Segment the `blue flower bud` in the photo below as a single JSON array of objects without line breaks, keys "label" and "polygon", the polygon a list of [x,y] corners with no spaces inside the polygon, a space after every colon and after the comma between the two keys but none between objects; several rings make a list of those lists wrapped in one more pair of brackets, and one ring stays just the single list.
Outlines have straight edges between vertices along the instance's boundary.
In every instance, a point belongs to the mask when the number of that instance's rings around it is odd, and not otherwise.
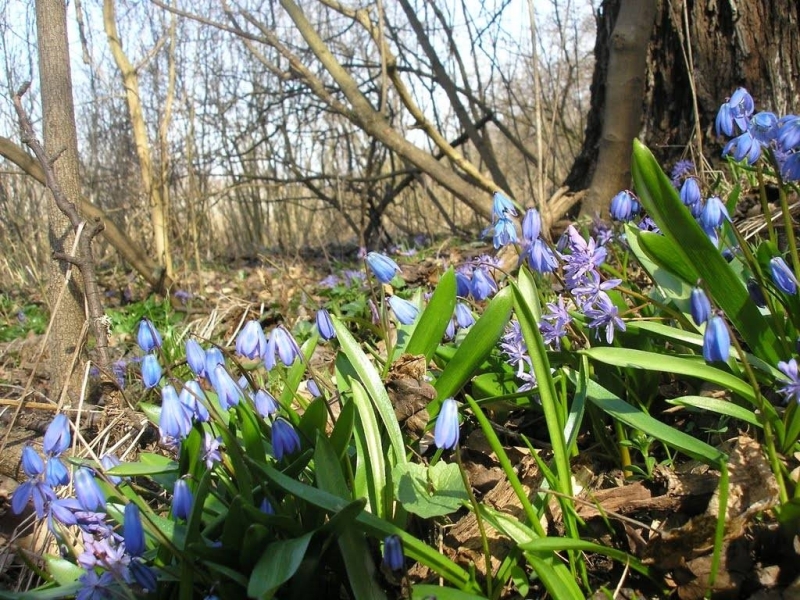
[{"label": "blue flower bud", "polygon": [[392,571],[399,571],[403,569],[405,561],[401,539],[396,535],[388,535],[384,541],[383,563]]},{"label": "blue flower bud", "polygon": [[318,385],[313,378],[309,378],[306,382],[306,388],[313,398],[319,398],[322,394]]},{"label": "blue flower bud", "polygon": [[704,291],[698,287],[692,289],[690,300],[690,309],[693,320],[698,326],[707,321],[711,313],[711,304]]},{"label": "blue flower bud", "polygon": [[275,421],[272,425],[272,439],[273,453],[277,461],[280,461],[284,455],[292,454],[300,449],[301,445],[299,437],[294,427],[287,421],[279,417]]},{"label": "blue flower bud", "polygon": [[610,214],[613,220],[620,221],[629,221],[638,213],[639,205],[635,196],[629,190],[625,190],[618,193],[612,198],[610,206]]},{"label": "blue flower bud", "polygon": [[[104,471],[105,472],[123,463],[113,454],[105,454],[101,457],[100,461]],[[122,480],[120,476],[108,475],[106,472],[106,476],[111,483],[118,485]]]},{"label": "blue flower bud", "polygon": [[274,515],[275,511],[273,506],[267,498],[264,498],[261,503],[259,508],[261,512],[267,515]]},{"label": "blue flower bud", "polygon": [[144,318],[140,321],[137,334],[137,340],[138,344],[143,351],[147,353],[151,352],[156,348],[160,348],[162,344],[162,339],[158,331],[149,319]]},{"label": "blue flower bud", "polygon": [[796,293],[798,286],[798,281],[795,275],[785,262],[783,258],[779,257],[773,257],[770,261],[770,269],[773,281],[778,288],[786,294],[791,295]]},{"label": "blue flower bud", "polygon": [[525,257],[531,269],[540,273],[548,273],[554,271],[558,265],[556,257],[552,250],[541,238],[534,240],[534,241],[525,254]]},{"label": "blue flower bud", "polygon": [[251,359],[255,359],[262,358],[267,349],[267,341],[260,323],[256,320],[250,320],[242,329],[239,333],[236,339],[236,350],[239,355]]},{"label": "blue flower bud", "polygon": [[74,486],[77,499],[83,509],[90,512],[99,512],[103,511],[106,501],[104,495],[100,489],[91,471],[88,468],[82,467],[76,470],[74,478]]},{"label": "blue flower bud", "polygon": [[316,326],[321,338],[327,341],[335,337],[335,332],[329,312],[324,308],[318,310],[316,314]]},{"label": "blue flower bud", "polygon": [[375,252],[369,252],[366,257],[367,264],[380,283],[389,284],[394,277],[396,273],[400,272],[400,268],[394,260],[382,254]]},{"label": "blue flower bud", "polygon": [[125,548],[128,554],[133,557],[141,556],[144,552],[146,547],[140,512],[138,506],[130,501],[126,506],[124,511],[123,530],[123,538],[125,542]]},{"label": "blue flower bud", "polygon": [[539,211],[533,208],[527,210],[522,223],[522,229],[523,237],[526,241],[531,242],[536,239],[538,239],[541,231],[541,217]]},{"label": "blue flower bud", "polygon": [[58,413],[54,418],[46,430],[43,441],[43,448],[45,453],[49,456],[58,456],[70,447],[71,440],[71,436],[69,420],[64,413]]},{"label": "blue flower bud", "polygon": [[458,409],[456,401],[452,398],[446,398],[442,404],[440,412],[437,418],[434,430],[434,442],[438,449],[453,449],[458,444],[460,432],[459,430]]},{"label": "blue flower bud", "polygon": [[510,219],[503,217],[498,220],[494,227],[493,245],[495,250],[518,241],[518,237],[514,223]]},{"label": "blue flower bud", "polygon": [[199,377],[206,376],[206,353],[200,345],[195,339],[188,339],[185,345],[187,363],[194,374]]},{"label": "blue flower bud", "polygon": [[179,478],[175,483],[173,493],[172,514],[177,519],[188,519],[192,511],[193,499],[193,494],[186,480]]},{"label": "blue flower bud", "polygon": [[148,389],[155,387],[161,379],[162,371],[158,358],[155,354],[147,354],[142,361],[142,377],[145,388]]},{"label": "blue flower bud", "polygon": [[708,362],[714,362],[718,361],[725,362],[728,360],[730,349],[730,336],[726,325],[723,318],[717,314],[711,317],[707,323],[703,341],[703,353],[704,359]]},{"label": "blue flower bud", "polygon": [[413,323],[419,315],[419,308],[411,302],[396,296],[390,296],[388,299],[389,304],[399,322],[404,325],[409,325]]}]

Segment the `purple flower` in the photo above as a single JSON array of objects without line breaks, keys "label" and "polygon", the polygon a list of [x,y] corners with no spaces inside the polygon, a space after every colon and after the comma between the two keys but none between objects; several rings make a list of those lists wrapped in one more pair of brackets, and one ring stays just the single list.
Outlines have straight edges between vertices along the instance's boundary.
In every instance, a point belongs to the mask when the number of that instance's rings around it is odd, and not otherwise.
[{"label": "purple flower", "polygon": [[576,298],[581,300],[577,302],[580,305],[595,302],[602,292],[606,292],[618,286],[623,281],[620,279],[610,279],[603,281],[600,275],[597,271],[590,271],[585,275],[580,284],[572,288],[571,293]]},{"label": "purple flower", "polygon": [[179,477],[175,483],[173,493],[172,514],[177,519],[187,519],[191,513],[193,502],[193,494],[185,479]]},{"label": "purple flower", "polygon": [[615,195],[611,200],[610,209],[610,215],[613,220],[625,222],[631,220],[639,211],[639,203],[635,195],[628,190],[624,190]]},{"label": "purple flower", "polygon": [[605,336],[607,343],[611,344],[613,341],[615,330],[626,331],[626,325],[618,315],[618,309],[613,303],[605,292],[599,294],[596,300],[591,307],[584,310],[585,315],[591,319],[587,326],[591,329],[596,329],[596,336],[599,338],[601,328],[605,328]]},{"label": "purple flower", "polygon": [[369,252],[366,257],[366,261],[368,266],[380,283],[389,284],[394,277],[396,273],[401,272],[400,268],[395,261],[381,253],[373,252]]},{"label": "purple flower", "polygon": [[383,563],[392,571],[399,571],[403,569],[405,561],[402,542],[399,536],[395,535],[390,535],[385,538],[384,542]]},{"label": "purple flower", "polygon": [[274,397],[268,392],[260,388],[253,397],[253,401],[256,411],[261,417],[266,418],[272,415],[278,411],[278,404]]},{"label": "purple flower", "polygon": [[670,175],[672,183],[675,188],[681,188],[681,182],[690,174],[695,170],[695,164],[690,160],[679,160],[675,164]]},{"label": "purple flower", "polygon": [[134,502],[129,502],[126,506],[124,511],[123,530],[123,537],[125,544],[126,551],[133,557],[137,557],[144,553],[146,546],[139,508]]},{"label": "purple flower", "polygon": [[333,339],[335,336],[335,332],[330,314],[326,309],[322,308],[317,311],[316,316],[316,326],[321,338],[326,341]]},{"label": "purple flower", "polygon": [[227,410],[234,406],[238,405],[243,393],[241,388],[233,379],[226,369],[223,364],[217,364],[211,373],[211,384],[218,396],[219,402],[223,410]]},{"label": "purple flower", "polygon": [[482,301],[486,299],[497,291],[497,285],[489,274],[487,269],[481,266],[476,268],[473,272],[471,284],[471,295],[478,301]]},{"label": "purple flower", "polygon": [[269,337],[266,354],[264,360],[267,370],[271,370],[275,366],[277,357],[286,366],[293,364],[296,359],[301,358],[302,354],[299,346],[290,333],[281,325],[273,329]]},{"label": "purple flower", "polygon": [[453,398],[448,398],[443,401],[434,429],[434,442],[437,448],[442,449],[451,449],[455,448],[459,440],[459,433],[458,406],[456,402]]},{"label": "purple flower", "polygon": [[493,222],[495,219],[503,219],[509,216],[517,216],[517,212],[515,207],[513,201],[499,191],[493,193]]},{"label": "purple flower", "polygon": [[730,338],[728,329],[723,318],[718,315],[712,315],[707,323],[703,343],[703,353],[704,359],[708,362],[714,362],[718,361],[725,362],[728,360],[730,348]]},{"label": "purple flower", "polygon": [[566,284],[569,289],[579,284],[583,276],[590,271],[595,270],[604,262],[607,254],[605,247],[598,247],[594,239],[590,238],[587,243],[573,225],[569,225],[567,232],[571,253],[563,255],[565,266]]},{"label": "purple flower", "polygon": [[222,460],[220,449],[222,441],[222,437],[213,437],[209,432],[204,432],[202,452],[202,457],[208,470],[212,469],[214,464]]},{"label": "purple flower", "polygon": [[535,240],[539,238],[541,231],[541,217],[539,211],[533,208],[527,210],[522,223],[522,227],[523,239],[531,243]]},{"label": "purple flower", "polygon": [[162,345],[162,339],[158,331],[149,319],[145,318],[140,321],[137,334],[137,341],[139,346],[145,353],[149,353],[156,348],[160,348]]},{"label": "purple flower", "polygon": [[241,330],[237,336],[235,345],[237,353],[241,356],[251,359],[259,359],[263,357],[267,347],[267,341],[260,323],[256,320],[250,320]]},{"label": "purple flower", "polygon": [[561,346],[561,338],[567,335],[567,328],[572,321],[572,317],[568,312],[565,305],[565,301],[563,296],[558,296],[556,303],[546,303],[547,312],[543,313],[539,328],[545,342],[556,350],[560,350]]},{"label": "purple flower", "polygon": [[43,448],[46,455],[51,456],[57,456],[64,452],[70,446],[71,440],[71,436],[69,420],[64,413],[59,413],[54,418],[46,430],[43,441]]},{"label": "purple flower", "polygon": [[91,471],[88,468],[82,467],[77,469],[74,476],[74,486],[77,499],[83,509],[87,511],[103,511],[106,501],[104,495],[100,489]]},{"label": "purple flower", "polygon": [[166,385],[162,390],[162,403],[159,421],[159,429],[160,433],[163,438],[173,438],[180,440],[186,437],[192,429],[192,415],[190,411],[180,400],[175,388],[171,385]]},{"label": "purple flower", "polygon": [[110,572],[106,571],[100,575],[93,569],[89,569],[78,579],[82,586],[75,596],[76,600],[109,600],[117,595],[115,576]]},{"label": "purple flower", "polygon": [[695,324],[699,326],[703,323],[707,322],[711,313],[711,305],[709,300],[704,291],[699,287],[694,287],[692,290],[690,300],[690,311]]},{"label": "purple flower", "polygon": [[400,298],[397,296],[389,296],[388,302],[398,321],[404,325],[410,325],[416,320],[419,315],[420,311],[418,307],[410,301]]},{"label": "purple flower", "polygon": [[195,339],[188,339],[185,345],[187,363],[194,374],[199,377],[206,375],[206,353]]},{"label": "purple flower", "polygon": [[796,276],[786,263],[782,257],[773,257],[770,261],[770,269],[773,281],[778,288],[786,294],[791,295],[795,294],[799,285]]},{"label": "purple flower", "polygon": [[301,443],[298,435],[294,427],[287,421],[279,417],[272,423],[272,439],[273,453],[277,461],[280,461],[284,455],[292,454],[300,449]]},{"label": "purple flower", "polygon": [[161,379],[162,370],[157,357],[155,354],[147,354],[142,360],[142,364],[141,366],[143,382],[146,389],[149,389],[155,387]]},{"label": "purple flower", "polygon": [[800,403],[800,375],[798,372],[798,362],[793,358],[786,362],[782,361],[778,363],[778,369],[789,379],[777,390],[785,396],[788,402],[790,400]]},{"label": "purple flower", "polygon": [[209,413],[205,405],[207,398],[200,384],[197,380],[191,380],[186,382],[179,396],[180,402],[189,409],[195,419],[200,422],[205,422],[209,421],[210,417]]}]

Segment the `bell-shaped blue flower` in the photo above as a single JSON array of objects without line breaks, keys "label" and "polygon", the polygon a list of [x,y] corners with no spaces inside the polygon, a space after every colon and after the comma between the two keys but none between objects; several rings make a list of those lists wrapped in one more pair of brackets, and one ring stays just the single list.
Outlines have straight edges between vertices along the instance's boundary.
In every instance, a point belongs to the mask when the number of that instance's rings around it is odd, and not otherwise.
[{"label": "bell-shaped blue flower", "polygon": [[457,297],[463,298],[467,298],[471,293],[471,287],[470,278],[467,274],[460,271],[456,271],[456,293]]},{"label": "bell-shaped blue flower", "polygon": [[745,132],[729,141],[724,147],[722,154],[723,156],[732,155],[737,162],[747,159],[748,164],[752,165],[757,161],[761,154],[762,150],[762,145],[753,135],[749,130]]},{"label": "bell-shaped blue flower", "polygon": [[499,191],[493,193],[493,220],[506,218],[509,216],[517,216],[517,211],[512,200]]},{"label": "bell-shaped blue flower", "polygon": [[475,323],[474,317],[468,306],[462,302],[457,302],[454,310],[455,321],[459,328],[465,328],[469,327]]},{"label": "bell-shaped blue flower", "polygon": [[388,299],[389,304],[397,319],[402,325],[409,325],[413,323],[419,315],[419,309],[416,305],[409,301],[398,297],[399,296],[390,296]]},{"label": "bell-shaped blue flower", "polygon": [[70,477],[68,469],[60,458],[53,456],[48,458],[45,469],[45,482],[51,486],[65,485],[69,483]]},{"label": "bell-shaped blue flower", "polygon": [[144,552],[146,547],[140,512],[138,506],[130,501],[126,506],[124,511],[123,528],[123,538],[125,542],[125,547],[128,554],[133,557],[141,556]]},{"label": "bell-shaped blue flower", "polygon": [[148,389],[155,387],[161,379],[162,369],[159,363],[158,358],[155,354],[147,354],[142,360],[142,377],[145,388]]},{"label": "bell-shaped blue flower", "polygon": [[446,398],[442,404],[440,412],[437,418],[434,430],[434,442],[437,448],[444,449],[453,449],[458,444],[460,432],[459,430],[458,409],[456,401],[452,398]]},{"label": "bell-shaped blue flower", "polygon": [[513,222],[508,218],[504,217],[499,219],[494,226],[493,245],[496,250],[507,245],[518,242],[518,238],[515,226]]},{"label": "bell-shaped blue flower", "polygon": [[626,222],[632,219],[639,211],[639,203],[633,193],[627,190],[623,190],[615,195],[611,200],[610,209],[610,215],[613,220]]},{"label": "bell-shaped blue flower", "polygon": [[46,430],[43,441],[43,451],[49,456],[58,456],[70,447],[71,439],[70,424],[66,414],[60,413],[54,417],[54,418]]},{"label": "bell-shaped blue flower", "polygon": [[795,294],[798,288],[798,280],[793,272],[786,263],[782,257],[773,257],[770,261],[770,269],[773,281],[778,288],[786,294],[791,295]]},{"label": "bell-shaped blue flower", "polygon": [[251,359],[259,359],[263,357],[267,348],[267,340],[259,321],[255,320],[249,320],[239,333],[236,339],[236,350],[239,355]]},{"label": "bell-shaped blue flower", "polygon": [[320,336],[323,340],[328,341],[335,337],[335,332],[330,314],[326,309],[322,308],[317,311],[316,316],[316,326]]},{"label": "bell-shaped blue flower", "polygon": [[162,390],[162,403],[159,424],[159,430],[162,437],[169,437],[181,440],[187,436],[192,428],[192,413],[180,400],[175,388],[171,385],[166,385]]},{"label": "bell-shaped blue flower", "polygon": [[238,405],[242,397],[243,393],[239,385],[233,379],[223,364],[217,364],[211,374],[211,384],[218,396],[219,402],[223,410],[227,410],[234,406]]},{"label": "bell-shaped blue flower", "polygon": [[132,560],[129,565],[129,572],[133,579],[142,589],[146,593],[151,593],[156,591],[157,583],[157,571],[151,567],[138,560]]},{"label": "bell-shaped blue flower", "polygon": [[691,208],[701,202],[701,192],[698,180],[694,177],[689,177],[684,180],[680,190],[680,198],[684,205]]},{"label": "bell-shaped blue flower", "polygon": [[272,423],[272,439],[273,453],[277,461],[280,461],[284,455],[292,454],[296,452],[300,449],[301,445],[298,433],[292,425],[287,421],[279,417]]},{"label": "bell-shaped blue flower", "polygon": [[45,510],[48,505],[58,498],[50,486],[38,479],[31,479],[19,485],[12,494],[11,501],[11,506],[13,514],[21,514],[31,499],[33,500],[35,511],[39,519],[43,519],[45,515]]},{"label": "bell-shaped blue flower", "polygon": [[113,454],[105,453],[100,460],[101,464],[108,480],[115,485],[117,485],[122,481],[122,477],[107,474],[107,471],[123,463]]},{"label": "bell-shaped blue flower", "polygon": [[800,116],[794,115],[787,115],[779,120],[777,124],[777,129],[776,139],[779,146],[784,152],[788,152],[800,146]]},{"label": "bell-shaped blue flower", "polygon": [[193,499],[193,494],[186,480],[182,478],[178,478],[175,483],[173,492],[172,513],[175,518],[180,519],[188,519],[192,511]]},{"label": "bell-shaped blue flower", "polygon": [[200,384],[197,380],[191,380],[186,382],[179,396],[180,402],[186,406],[192,414],[195,419],[200,422],[207,422],[210,418],[209,413],[204,403],[207,399],[205,393]]},{"label": "bell-shaped blue flower", "polygon": [[540,236],[541,230],[541,217],[539,211],[533,207],[527,210],[522,222],[522,232],[524,240],[531,243]]},{"label": "bell-shaped blue flower", "polygon": [[401,272],[400,268],[395,261],[381,253],[375,252],[369,252],[366,257],[366,261],[368,266],[380,283],[389,284],[397,272]]},{"label": "bell-shaped blue flower", "polygon": [[712,196],[707,199],[700,216],[699,221],[703,229],[708,232],[722,225],[725,220],[730,221],[730,219],[726,206],[718,196]]},{"label": "bell-shaped blue flower", "polygon": [[383,563],[392,571],[399,571],[403,569],[405,561],[402,542],[398,535],[390,535],[385,538],[384,542]]},{"label": "bell-shaped blue flower", "polygon": [[707,322],[711,313],[711,305],[709,300],[702,288],[698,287],[693,287],[690,298],[690,311],[695,324],[700,325],[703,323]]},{"label": "bell-shaped blue flower", "polygon": [[548,245],[541,238],[537,238],[526,251],[524,257],[533,271],[540,273],[548,273],[554,271],[558,265],[557,259],[554,253]]},{"label": "bell-shaped blue flower", "polygon": [[773,112],[762,111],[754,115],[750,121],[750,131],[755,139],[763,145],[769,144],[771,140],[775,139],[778,131],[777,127],[778,123],[778,118]]},{"label": "bell-shaped blue flower", "polygon": [[44,463],[40,455],[30,446],[26,444],[23,448],[21,457],[23,470],[29,478],[33,478],[43,473],[45,468]]},{"label": "bell-shaped blue flower", "polygon": [[204,368],[205,372],[205,377],[211,381],[216,366],[220,364],[224,366],[225,364],[225,359],[221,350],[218,347],[214,346],[205,351],[205,364]]},{"label": "bell-shaped blue flower", "polygon": [[266,498],[264,498],[259,506],[259,510],[263,513],[267,515],[275,515],[275,511],[273,506],[270,501]]},{"label": "bell-shaped blue flower", "polygon": [[486,299],[497,291],[497,285],[491,277],[486,269],[482,267],[479,267],[474,270],[471,283],[471,295],[478,301],[482,301]]},{"label": "bell-shaped blue flower", "polygon": [[160,334],[153,324],[149,319],[145,318],[140,321],[137,333],[137,342],[141,349],[146,353],[152,352],[156,348],[160,348],[162,345],[162,339]]},{"label": "bell-shaped blue flower", "polygon": [[203,377],[206,376],[206,352],[195,339],[188,339],[185,345],[187,363],[194,374],[199,377]]},{"label": "bell-shaped blue flower", "polygon": [[104,495],[98,485],[90,469],[83,467],[79,467],[75,473],[74,478],[74,486],[77,499],[83,509],[90,512],[103,512],[106,500]]},{"label": "bell-shaped blue flower", "polygon": [[714,362],[718,361],[725,362],[728,360],[730,349],[730,335],[726,324],[723,318],[718,315],[712,315],[707,323],[703,341],[703,353],[704,359],[708,362]]},{"label": "bell-shaped blue flower", "polygon": [[273,329],[269,337],[266,354],[264,360],[266,368],[270,370],[274,367],[278,358],[286,366],[293,364],[296,359],[300,358],[302,354],[299,346],[290,333],[281,324]]},{"label": "bell-shaped blue flower", "polygon": [[261,417],[266,418],[274,414],[278,411],[278,404],[274,396],[265,390],[260,389],[253,395],[253,403],[256,411]]},{"label": "bell-shaped blue flower", "polygon": [[322,394],[319,387],[317,383],[313,378],[306,379],[306,388],[313,398],[319,398]]}]

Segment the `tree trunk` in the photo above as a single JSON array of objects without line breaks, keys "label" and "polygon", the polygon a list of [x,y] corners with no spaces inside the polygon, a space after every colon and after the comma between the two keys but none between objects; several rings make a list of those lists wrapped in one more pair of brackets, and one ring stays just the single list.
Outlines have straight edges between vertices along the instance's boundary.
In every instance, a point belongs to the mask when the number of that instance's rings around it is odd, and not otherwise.
[{"label": "tree trunk", "polygon": [[[706,159],[718,157],[721,146],[713,137],[713,125],[718,108],[738,86],[745,86],[755,98],[756,110],[769,110],[781,115],[800,109],[800,38],[797,34],[800,23],[800,5],[794,0],[752,0],[735,4],[722,0],[693,1],[675,0],[658,0],[655,25],[650,35],[642,100],[643,111],[638,134],[667,168],[685,153],[686,146],[703,150]],[[599,167],[600,141],[607,109],[616,109],[609,96],[613,65],[611,61],[612,35],[618,20],[623,18],[623,11],[642,12],[642,4],[623,0],[603,0],[597,15],[596,64],[591,90],[591,109],[582,149],[564,183],[574,191],[594,186],[594,176]],[[630,184],[625,182],[615,190],[596,191],[595,200],[607,204],[613,194]],[[583,207],[583,214],[591,212],[592,208]],[[696,109],[692,91],[695,87]]]},{"label": "tree trunk", "polygon": [[[66,22],[66,8],[64,0],[36,0],[36,14],[39,60],[40,84],[42,99],[44,149],[51,160],[57,157],[54,164],[55,175],[67,199],[77,204],[80,193],[79,166]],[[74,374],[74,386],[69,386],[75,400],[81,375],[71,369],[73,357],[82,341],[82,333],[85,317],[83,296],[79,282],[80,274],[76,268],[72,269],[71,279],[64,290],[67,267],[66,263],[53,260],[49,265],[47,291],[53,322],[49,344],[49,354],[52,394],[58,394]],[[54,202],[48,203],[48,230],[51,247],[54,252],[73,254],[74,231],[67,216],[61,213]],[[57,307],[57,302],[63,291],[63,295]]]}]

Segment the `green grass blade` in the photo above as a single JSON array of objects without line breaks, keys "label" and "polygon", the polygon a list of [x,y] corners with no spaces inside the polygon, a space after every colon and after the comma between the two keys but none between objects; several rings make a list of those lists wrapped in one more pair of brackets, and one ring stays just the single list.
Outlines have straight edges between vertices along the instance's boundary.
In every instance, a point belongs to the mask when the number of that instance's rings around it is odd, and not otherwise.
[{"label": "green grass blade", "polygon": [[386,517],[391,514],[391,489],[388,485],[387,465],[381,439],[381,431],[371,404],[364,389],[358,381],[352,381],[352,396],[358,417],[356,421],[355,435],[359,437],[364,451],[363,457],[366,465],[366,479],[370,508],[373,513],[380,517]]}]

